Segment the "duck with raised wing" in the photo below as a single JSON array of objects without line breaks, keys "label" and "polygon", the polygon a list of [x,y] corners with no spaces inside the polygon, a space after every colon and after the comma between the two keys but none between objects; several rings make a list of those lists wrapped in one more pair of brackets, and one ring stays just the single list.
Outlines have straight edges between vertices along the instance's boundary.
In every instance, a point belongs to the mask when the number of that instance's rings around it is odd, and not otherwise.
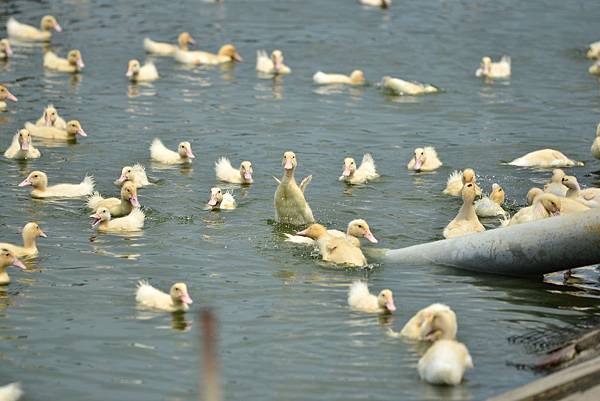
[{"label": "duck with raised wing", "polygon": [[192,163],[193,159],[195,159],[195,155],[193,154],[190,142],[181,142],[178,146],[178,151],[176,152],[165,147],[160,139],[155,138],[151,144],[150,149],[151,158],[153,161],[165,164],[183,164]]},{"label": "duck with raised wing", "polygon": [[100,232],[113,232],[117,233],[122,232],[132,232],[141,231],[144,225],[145,215],[139,208],[135,208],[127,215],[123,217],[113,219],[108,208],[104,207],[100,207],[94,214],[90,215],[92,219],[92,228],[96,228]]},{"label": "duck with raised wing", "polygon": [[458,197],[462,195],[462,190],[465,184],[470,183],[474,184],[477,196],[481,196],[481,188],[477,185],[476,180],[476,175],[474,169],[468,168],[462,171],[455,170],[448,178],[446,187],[443,192],[445,194]]},{"label": "duck with raised wing", "polygon": [[221,157],[215,164],[215,171],[217,179],[224,182],[238,184],[253,184],[253,169],[250,161],[242,161],[238,170],[233,168],[229,160],[225,157]]},{"label": "duck with raised wing", "polygon": [[29,174],[27,178],[17,185],[20,187],[32,186],[31,196],[34,198],[48,198],[53,197],[60,198],[79,197],[91,195],[94,188],[94,179],[90,176],[86,176],[82,182],[78,184],[56,184],[48,187],[48,177],[43,171],[34,171]]},{"label": "duck with raised wing", "polygon": [[13,137],[11,144],[5,151],[4,156],[9,159],[20,160],[25,160],[38,158],[42,155],[39,150],[33,146],[31,137],[30,132],[26,129],[20,129]]},{"label": "duck with raised wing", "polygon": [[43,66],[48,69],[60,72],[73,73],[78,73],[82,71],[85,66],[80,51],[75,49],[69,51],[67,58],[62,58],[58,56],[52,51],[47,51],[44,55],[43,62]]},{"label": "duck with raised wing", "polygon": [[414,155],[407,165],[407,170],[413,170],[417,172],[424,172],[433,171],[437,169],[444,164],[439,160],[437,153],[433,147],[428,146],[424,148],[415,148]]},{"label": "duck with raised wing", "polygon": [[168,294],[165,293],[153,287],[146,281],[139,281],[136,293],[136,301],[141,307],[170,312],[185,312],[189,310],[189,306],[194,302],[189,295],[187,287],[185,283],[176,283],[172,285]]},{"label": "duck with raised wing", "polygon": [[274,196],[274,203],[276,214],[276,221],[279,223],[297,225],[309,224],[314,222],[312,211],[305,198],[304,193],[313,176],[308,176],[301,181],[300,186],[297,185],[294,176],[295,169],[297,168],[297,160],[294,152],[288,151],[283,154],[282,164],[284,169],[284,174],[281,180],[276,180],[279,183]]},{"label": "duck with raised wing", "polygon": [[279,50],[275,50],[272,52],[271,57],[268,56],[265,50],[257,50],[257,60],[256,69],[259,73],[273,75],[283,75],[291,73],[291,69],[284,64],[284,58],[282,52]]},{"label": "duck with raised wing", "polygon": [[349,184],[354,185],[363,184],[380,176],[376,170],[376,165],[370,153],[366,153],[363,157],[360,167],[357,168],[355,160],[351,157],[344,158],[344,165],[342,174],[339,178],[339,181],[343,181]]},{"label": "duck with raised wing", "polygon": [[348,305],[355,310],[368,313],[391,313],[395,311],[396,307],[394,303],[393,294],[390,289],[385,289],[381,291],[376,295],[370,293],[367,283],[363,281],[354,281],[350,287],[348,295]]},{"label": "duck with raised wing", "polygon": [[154,41],[149,38],[145,38],[143,42],[144,49],[149,53],[158,56],[174,56],[177,50],[187,51],[189,46],[195,44],[195,41],[191,35],[187,32],[183,32],[178,35],[178,45],[174,45],[169,43],[159,42]]},{"label": "duck with raised wing", "polygon": [[40,24],[40,30],[32,26],[18,22],[15,18],[10,17],[7,22],[6,27],[9,37],[25,42],[47,42],[51,40],[53,29],[57,32],[63,32],[55,17],[47,15],[42,18]]}]

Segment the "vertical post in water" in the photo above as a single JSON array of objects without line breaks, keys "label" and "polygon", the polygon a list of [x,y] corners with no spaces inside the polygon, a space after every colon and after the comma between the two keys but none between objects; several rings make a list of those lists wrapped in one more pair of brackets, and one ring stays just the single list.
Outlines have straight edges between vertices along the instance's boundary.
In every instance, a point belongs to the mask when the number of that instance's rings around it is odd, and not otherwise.
[{"label": "vertical post in water", "polygon": [[221,401],[221,390],[219,380],[217,349],[217,323],[215,315],[211,309],[205,309],[200,312],[201,330],[202,365],[200,382],[202,386],[200,393],[201,395],[201,401]]}]

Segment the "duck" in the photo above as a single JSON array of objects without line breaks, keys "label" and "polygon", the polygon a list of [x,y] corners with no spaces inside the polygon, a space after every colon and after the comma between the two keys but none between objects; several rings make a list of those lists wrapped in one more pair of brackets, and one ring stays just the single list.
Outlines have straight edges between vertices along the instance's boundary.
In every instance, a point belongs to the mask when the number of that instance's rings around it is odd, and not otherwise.
[{"label": "duck", "polygon": [[481,188],[477,185],[476,180],[476,175],[474,169],[468,168],[462,171],[455,170],[448,178],[446,187],[443,192],[445,194],[458,197],[462,195],[462,190],[463,186],[467,183],[473,183],[476,191],[476,195],[479,196],[482,194]]},{"label": "duck", "polygon": [[193,154],[190,142],[181,142],[178,146],[178,150],[177,152],[170,150],[164,146],[161,140],[156,137],[151,144],[150,149],[151,158],[153,161],[165,164],[183,164],[192,163],[192,160],[195,159],[195,155]]},{"label": "duck", "polygon": [[[370,242],[375,244],[379,242],[372,233],[368,224],[364,219],[354,219],[348,223],[346,232],[338,231],[340,230],[330,229],[326,231],[330,236],[340,238],[345,238],[354,246],[360,247],[360,242],[359,238],[365,238]],[[294,235],[286,233],[286,242],[308,245],[316,245],[316,241],[308,237],[299,235]]]},{"label": "duck", "polygon": [[22,397],[23,393],[20,383],[16,382],[15,383],[11,383],[7,385],[0,387],[0,400],[5,401],[18,401]]},{"label": "duck", "polygon": [[390,7],[392,2],[391,0],[359,0],[359,4],[374,7],[378,7],[384,9],[386,9]]},{"label": "duck", "polygon": [[544,192],[551,193],[557,196],[561,197],[565,197],[567,193],[568,189],[562,182],[563,177],[565,177],[565,172],[561,169],[553,169],[552,174],[551,181],[544,185]]},{"label": "duck", "polygon": [[443,339],[455,339],[457,332],[457,320],[455,312],[449,306],[439,303],[434,303],[419,311],[405,324],[400,333],[400,335],[412,340],[431,341],[437,341]]},{"label": "duck", "polygon": [[462,193],[463,203],[457,215],[446,227],[443,232],[444,238],[448,239],[485,231],[485,227],[480,222],[477,216],[473,202],[475,198],[475,191],[474,184],[468,183],[463,188]]},{"label": "duck", "polygon": [[339,181],[343,181],[348,184],[355,185],[364,184],[371,180],[379,178],[380,176],[376,170],[376,166],[372,156],[370,153],[364,153],[360,167],[357,168],[355,160],[351,157],[346,157],[344,160],[344,165],[342,174],[339,178]]},{"label": "duck", "polygon": [[181,32],[178,36],[178,46],[168,43],[158,42],[154,41],[149,38],[144,38],[143,44],[145,51],[154,55],[159,56],[174,56],[177,50],[187,51],[189,46],[190,45],[194,45],[196,43],[192,36],[187,32]]},{"label": "duck", "polygon": [[38,149],[33,146],[31,137],[30,132],[26,129],[20,129],[13,137],[11,144],[4,153],[4,155],[7,159],[24,160],[33,159],[41,157],[41,153]]},{"label": "duck", "polygon": [[600,159],[600,123],[598,123],[596,130],[596,136],[591,147],[591,152],[594,158],[599,159]]},{"label": "duck", "polygon": [[257,58],[256,69],[259,73],[277,75],[285,75],[291,73],[291,69],[284,64],[284,58],[282,52],[279,50],[275,50],[271,53],[271,57],[268,56],[265,50],[257,50]]},{"label": "duck", "polygon": [[145,171],[145,167],[139,163],[137,163],[132,166],[126,166],[122,168],[121,174],[119,178],[115,181],[115,184],[120,185],[128,181],[132,182],[136,189],[137,189],[151,185],[148,179]]},{"label": "duck", "polygon": [[508,213],[501,207],[505,200],[505,193],[502,187],[496,183],[492,183],[492,189],[489,195],[478,200],[474,203],[475,211],[478,217],[487,217],[504,216]]},{"label": "duck", "polygon": [[275,178],[278,184],[274,197],[274,203],[276,215],[276,221],[283,224],[300,225],[315,223],[312,211],[305,198],[304,193],[306,188],[312,179],[312,175],[304,178],[298,187],[294,177],[294,173],[297,167],[297,161],[295,153],[291,151],[286,151],[283,156],[282,165],[284,169],[284,173],[280,181]]},{"label": "duck", "polygon": [[511,60],[509,56],[504,56],[497,62],[493,62],[491,58],[486,56],[487,57],[483,57],[479,68],[475,72],[476,77],[497,78],[507,78],[511,76]]},{"label": "duck", "polygon": [[521,167],[536,167],[545,168],[566,167],[583,166],[584,162],[576,161],[570,159],[558,150],[550,149],[542,149],[531,152],[508,163],[510,165]]},{"label": "duck", "polygon": [[104,207],[99,207],[94,214],[90,215],[92,219],[92,228],[96,228],[100,232],[130,232],[141,231],[144,225],[145,215],[139,208],[135,208],[126,216],[113,219],[108,208]]},{"label": "duck", "polygon": [[7,21],[6,28],[8,36],[21,41],[30,42],[50,42],[52,35],[51,29],[57,32],[62,32],[62,28],[57,21],[56,18],[50,15],[45,15],[41,20],[40,25],[40,29],[35,28],[35,27],[18,22],[15,18],[12,17]]},{"label": "duck", "polygon": [[472,359],[466,346],[462,343],[455,340],[448,340],[445,339],[434,342],[419,360],[417,369],[421,379],[431,384],[440,385],[457,385],[461,383],[466,370],[473,368],[473,364]]},{"label": "duck", "polygon": [[95,184],[92,176],[86,176],[80,184],[57,184],[52,186],[48,186],[48,178],[45,172],[39,171],[34,171],[29,174],[27,178],[17,185],[20,187],[32,186],[31,196],[34,198],[47,198],[52,197],[63,198],[87,196],[92,194]]},{"label": "duck", "polygon": [[[530,206],[532,205],[536,197],[546,192],[540,188],[534,187],[527,192],[526,197],[527,205]],[[565,194],[566,196],[566,191]]]},{"label": "duck", "polygon": [[175,60],[183,64],[208,65],[215,65],[232,62],[242,62],[243,60],[237,51],[234,45],[230,44],[226,44],[220,48],[217,54],[201,51],[187,51],[178,49],[175,53]]},{"label": "duck", "polygon": [[586,54],[587,58],[593,59],[595,58],[599,58],[600,56],[600,41],[596,41],[598,42],[591,43],[589,46]]},{"label": "duck", "polygon": [[52,51],[47,51],[44,55],[43,62],[43,66],[48,69],[60,72],[73,73],[78,73],[82,71],[85,66],[80,51],[76,49],[73,49],[68,52],[67,58],[62,58],[58,56]]},{"label": "duck", "polygon": [[188,294],[187,284],[180,282],[172,285],[168,294],[153,287],[146,281],[140,280],[136,290],[136,301],[141,307],[170,312],[185,312],[189,310],[189,306],[194,302]]},{"label": "duck", "polygon": [[433,171],[437,169],[443,165],[443,163],[439,159],[436,151],[434,147],[428,146],[424,148],[416,148],[414,151],[414,155],[407,165],[407,170],[413,170],[417,172],[424,172]]},{"label": "duck", "polygon": [[41,117],[36,121],[35,125],[39,127],[53,127],[57,129],[63,130],[67,130],[67,124],[64,119],[59,116],[58,112],[55,107],[51,103],[45,108]]},{"label": "duck", "polygon": [[4,38],[0,40],[0,60],[8,60],[13,54],[12,48],[9,39]]},{"label": "duck", "polygon": [[566,175],[562,178],[562,182],[568,189],[566,196],[568,199],[572,199],[590,208],[595,208],[600,207],[600,188],[587,188],[582,190],[575,176],[566,176]]},{"label": "duck", "polygon": [[36,240],[39,237],[47,238],[47,236],[37,223],[33,222],[29,222],[24,227],[22,231],[23,246],[20,246],[8,243],[0,243],[0,248],[9,250],[17,257],[30,257],[38,255]]},{"label": "duck", "polygon": [[14,254],[14,253],[7,249],[0,249],[0,285],[5,285],[9,284],[11,280],[9,276],[6,272],[6,268],[10,266],[14,266],[26,271],[26,267]]},{"label": "duck", "polygon": [[38,126],[28,122],[25,124],[25,128],[29,131],[32,136],[48,139],[63,140],[71,141],[76,140],[77,136],[87,137],[88,135],[78,120],[71,120],[66,123],[66,129],[62,129],[54,127],[42,126]]},{"label": "duck", "polygon": [[503,222],[503,226],[508,225],[508,226],[530,222],[564,214],[577,213],[589,210],[590,208],[572,199],[559,197],[553,194],[547,193],[536,195],[531,206],[525,207],[519,210],[507,223]]},{"label": "duck", "polygon": [[242,161],[238,170],[233,168],[228,158],[222,156],[215,164],[215,171],[217,179],[221,181],[236,184],[253,184],[253,169],[250,161]]},{"label": "duck", "polygon": [[128,62],[128,69],[126,73],[126,77],[133,82],[148,82],[153,81],[159,79],[159,75],[154,63],[150,62],[146,62],[142,67],[137,59],[133,59]]},{"label": "duck", "polygon": [[140,208],[141,206],[137,198],[137,190],[135,184],[130,181],[126,181],[121,188],[120,194],[120,198],[103,198],[98,191],[96,192],[87,199],[87,207],[92,210],[95,211],[101,207],[104,207],[108,209],[112,217],[121,217],[129,214],[133,208]]},{"label": "duck", "polygon": [[600,60],[597,60],[596,62],[589,67],[588,72],[593,75],[600,75]]},{"label": "duck", "polygon": [[361,70],[354,70],[350,75],[325,73],[321,71],[316,72],[313,76],[313,81],[317,84],[321,85],[334,84],[363,85],[366,83],[363,71]]},{"label": "duck", "polygon": [[411,82],[403,80],[399,78],[395,78],[388,76],[383,77],[380,86],[385,90],[397,95],[417,95],[434,93],[439,92],[439,88],[433,85],[429,84],[425,84],[417,82]]},{"label": "duck", "polygon": [[297,235],[306,236],[316,241],[323,261],[332,263],[338,265],[349,267],[363,267],[367,265],[367,261],[360,248],[344,237],[339,237],[331,236],[323,225],[319,224],[311,224],[308,228],[297,233]]},{"label": "duck", "polygon": [[216,210],[220,209],[227,210],[231,210],[235,209],[237,205],[235,199],[231,193],[227,192],[223,193],[220,187],[212,187],[211,190],[211,195],[207,203],[207,208],[209,209]]},{"label": "duck", "polygon": [[7,108],[7,104],[4,100],[10,100],[14,102],[18,101],[17,97],[14,96],[4,85],[0,85],[0,111],[5,111]]},{"label": "duck", "polygon": [[370,293],[367,283],[363,281],[357,280],[351,284],[348,295],[348,304],[352,309],[368,313],[391,313],[395,311],[396,307],[394,303],[393,294],[390,289],[385,289],[381,291],[376,295]]}]

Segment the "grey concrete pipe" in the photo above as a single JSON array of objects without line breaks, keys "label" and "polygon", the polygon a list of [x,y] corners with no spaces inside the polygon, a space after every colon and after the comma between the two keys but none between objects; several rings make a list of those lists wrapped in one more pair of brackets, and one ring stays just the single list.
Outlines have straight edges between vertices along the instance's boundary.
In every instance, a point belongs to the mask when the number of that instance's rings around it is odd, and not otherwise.
[{"label": "grey concrete pipe", "polygon": [[490,230],[484,232],[451,239],[432,242],[400,249],[389,250],[384,253],[384,261],[416,265],[422,264],[437,265],[487,273],[517,276],[526,276],[537,275],[600,263],[600,209],[593,209],[586,212],[554,217],[534,222]]}]

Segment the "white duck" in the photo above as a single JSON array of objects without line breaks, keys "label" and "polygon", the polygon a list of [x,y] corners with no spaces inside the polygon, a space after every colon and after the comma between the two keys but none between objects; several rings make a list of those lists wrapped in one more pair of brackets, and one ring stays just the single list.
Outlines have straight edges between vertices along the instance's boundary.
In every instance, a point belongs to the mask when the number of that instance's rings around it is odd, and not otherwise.
[{"label": "white duck", "polygon": [[390,7],[392,2],[391,0],[359,0],[359,3],[363,5],[374,7],[378,7],[384,9],[386,9]]},{"label": "white duck", "polygon": [[62,32],[62,28],[54,17],[46,14],[41,20],[40,25],[41,30],[32,26],[20,23],[11,16],[7,22],[6,27],[8,35],[13,38],[21,41],[32,42],[47,42],[51,40],[52,34],[51,30],[53,29],[57,32]]},{"label": "white duck", "polygon": [[376,165],[370,153],[365,153],[363,157],[360,167],[357,168],[355,160],[351,157],[344,158],[344,164],[342,176],[339,177],[339,181],[343,181],[349,184],[355,185],[362,184],[380,177],[376,170]]},{"label": "white duck", "polygon": [[480,187],[476,184],[476,175],[474,169],[468,168],[462,171],[455,170],[448,178],[446,187],[443,192],[445,194],[458,197],[462,195],[462,191],[463,187],[466,183],[470,183],[474,184],[476,191],[476,195],[479,196],[482,194]]},{"label": "white duck", "polygon": [[565,197],[567,193],[568,189],[564,184],[563,186],[562,180],[565,175],[564,171],[560,169],[553,169],[552,176],[550,182],[544,185],[544,192],[551,193],[557,196],[561,197]]},{"label": "white duck", "polygon": [[354,281],[350,287],[348,295],[348,304],[351,308],[362,312],[371,313],[390,313],[395,311],[396,307],[394,303],[393,294],[390,289],[381,290],[378,295],[370,294],[367,283],[362,281]]},{"label": "white duck", "polygon": [[497,62],[492,62],[491,58],[486,56],[482,58],[480,66],[475,73],[476,77],[497,78],[506,78],[510,77],[511,73],[511,60],[509,56],[504,56]]},{"label": "white duck", "polygon": [[16,382],[15,383],[11,383],[7,385],[0,387],[0,401],[18,401],[24,393],[23,392],[20,383]]},{"label": "white duck", "polygon": [[48,177],[44,172],[38,171],[34,171],[29,174],[29,176],[18,185],[19,187],[32,186],[31,196],[34,198],[44,198],[53,197],[62,198],[87,196],[92,194],[94,187],[94,180],[92,176],[86,176],[82,182],[78,184],[59,184],[48,186]]},{"label": "white duck", "polygon": [[437,169],[444,164],[439,160],[437,153],[433,147],[428,146],[424,148],[415,148],[414,155],[407,165],[407,170],[413,170],[418,172],[423,171],[433,171]]},{"label": "white duck", "polygon": [[294,177],[294,173],[297,166],[297,160],[295,154],[290,151],[286,151],[283,156],[282,163],[284,170],[284,174],[281,180],[276,179],[278,185],[274,197],[274,202],[276,214],[276,221],[279,223],[298,225],[313,223],[314,219],[312,211],[305,198],[304,191],[312,179],[312,175],[304,178],[298,187]]},{"label": "white duck", "polygon": [[306,236],[316,241],[323,261],[329,262],[338,265],[350,267],[363,267],[367,265],[367,261],[360,248],[347,238],[331,236],[325,227],[319,224],[311,224],[308,228],[296,234]]},{"label": "white duck", "polygon": [[207,209],[217,210],[220,209],[227,210],[231,210],[235,209],[237,205],[235,199],[231,193],[227,192],[223,193],[222,189],[214,186],[211,190],[211,195],[207,203]]},{"label": "white duck", "polygon": [[63,130],[67,130],[67,125],[64,119],[59,116],[58,112],[55,107],[50,103],[44,110],[42,116],[36,121],[35,125],[41,127],[53,127],[57,129]]},{"label": "white duck", "polygon": [[195,42],[191,35],[187,32],[181,32],[178,37],[178,46],[169,43],[159,42],[154,41],[149,38],[145,38],[143,42],[144,49],[149,53],[159,56],[174,56],[177,50],[187,51],[189,45],[195,44]]},{"label": "white duck", "polygon": [[593,75],[600,75],[600,60],[597,60],[596,62],[589,67],[588,72]]},{"label": "white duck", "polygon": [[452,340],[442,339],[434,343],[431,346],[420,359],[418,363],[418,372],[421,378],[430,384],[443,385],[457,385],[461,383],[466,369],[473,368],[473,364],[472,359],[466,346],[462,343]]},{"label": "white duck", "polygon": [[159,79],[159,75],[154,63],[150,62],[146,62],[142,67],[137,59],[133,59],[128,62],[128,69],[126,73],[126,77],[133,82],[148,82],[153,81]]},{"label": "white duck", "polygon": [[599,159],[600,159],[600,123],[598,123],[596,130],[596,136],[591,147],[591,152],[594,158]]},{"label": "white duck", "polygon": [[0,285],[5,285],[9,284],[11,280],[9,276],[6,272],[6,268],[12,265],[13,266],[26,270],[26,266],[8,249],[0,249]]},{"label": "white duck", "polygon": [[566,195],[568,199],[574,200],[590,208],[596,208],[600,207],[600,188],[591,188],[581,189],[579,184],[575,176],[565,176],[562,178],[562,182],[568,189]]},{"label": "white duck", "polygon": [[232,62],[242,62],[243,60],[237,51],[234,45],[230,44],[226,44],[220,48],[217,54],[201,51],[187,51],[179,49],[175,52],[175,60],[183,64],[208,65],[215,65]]},{"label": "white duck", "polygon": [[600,57],[600,41],[596,41],[598,42],[591,43],[586,54],[587,57],[591,59],[598,58]]},{"label": "white duck", "polygon": [[215,171],[217,179],[224,182],[239,184],[249,184],[253,183],[253,169],[250,161],[242,161],[238,170],[233,168],[229,160],[225,157],[221,157],[215,164]]},{"label": "white duck", "polygon": [[332,84],[364,85],[366,81],[362,70],[354,70],[350,75],[338,74],[330,74],[319,71],[313,75],[313,81],[317,84],[323,85]]},{"label": "white duck", "polygon": [[12,48],[9,40],[5,38],[4,38],[0,40],[0,60],[8,60],[13,54]]},{"label": "white duck", "polygon": [[92,224],[92,228],[96,227],[99,232],[131,232],[140,231],[144,225],[145,215],[139,208],[135,208],[127,215],[123,217],[112,219],[110,212],[106,207],[100,207],[95,213],[89,216],[93,219]]},{"label": "white duck", "polygon": [[170,289],[169,295],[153,287],[146,281],[139,281],[136,292],[136,301],[141,307],[170,312],[185,312],[189,310],[189,305],[193,303],[193,301],[189,295],[186,284],[181,282],[173,284]]},{"label": "white duck", "polygon": [[456,315],[450,307],[444,304],[434,303],[419,311],[405,324],[399,335],[415,340],[436,341],[442,339],[455,339],[457,331],[457,322]]},{"label": "white duck", "polygon": [[145,168],[142,164],[138,163],[132,166],[126,166],[122,168],[121,175],[115,182],[118,185],[123,185],[123,183],[127,181],[131,181],[135,185],[136,189],[151,185],[148,179],[145,170]]},{"label": "white duck", "polygon": [[88,208],[95,211],[101,207],[104,207],[108,209],[112,217],[121,217],[129,214],[133,208],[140,208],[141,206],[137,197],[137,190],[135,184],[127,180],[123,185],[120,192],[120,198],[103,198],[99,192],[94,192],[94,194],[88,198],[87,203]]},{"label": "white duck", "polygon": [[7,105],[5,101],[6,100],[10,100],[14,102],[17,102],[18,100],[4,85],[0,85],[0,111],[4,111],[7,109]]},{"label": "white duck", "polygon": [[48,69],[61,72],[72,73],[78,73],[82,71],[85,66],[80,51],[75,49],[69,51],[67,58],[62,58],[58,56],[52,51],[47,51],[44,55],[43,62],[43,66]]},{"label": "white duck", "polygon": [[424,83],[406,81],[398,78],[394,78],[389,76],[382,77],[381,85],[383,89],[391,92],[397,95],[417,95],[434,93],[439,92],[439,88],[430,84],[422,84]]},{"label": "white duck", "polygon": [[[360,238],[364,238],[373,243],[378,243],[378,241],[372,233],[368,224],[364,219],[356,219],[349,222],[347,226],[347,231],[343,232],[338,230],[332,229],[327,230],[327,232],[331,237],[345,238],[355,246],[360,247]],[[306,245],[316,245],[316,241],[310,238],[304,236],[288,234],[286,232],[286,242],[289,242]]]},{"label": "white duck", "polygon": [[473,203],[476,195],[475,192],[474,184],[468,183],[463,188],[462,193],[463,203],[457,215],[447,226],[444,230],[443,233],[444,238],[452,238],[485,231],[485,227],[480,222],[477,216]]},{"label": "white duck", "polygon": [[0,248],[9,250],[11,252],[17,257],[29,257],[36,256],[38,252],[36,240],[39,237],[47,238],[47,236],[37,223],[31,222],[25,225],[22,232],[23,246],[7,243],[0,243]]},{"label": "white duck", "polygon": [[489,196],[484,197],[476,201],[474,205],[477,216],[481,217],[485,217],[506,216],[507,212],[502,208],[502,204],[504,203],[505,199],[505,193],[502,187],[496,183],[492,183],[492,190]]},{"label": "white duck", "polygon": [[165,164],[182,164],[191,163],[195,156],[192,151],[191,144],[187,141],[179,143],[177,152],[170,150],[164,146],[161,140],[156,137],[151,144],[150,149],[151,159],[154,161]]},{"label": "white duck", "polygon": [[11,144],[4,153],[4,156],[9,159],[22,160],[33,159],[38,158],[42,155],[39,150],[33,146],[31,136],[27,129],[20,129],[13,137]]},{"label": "white duck", "polygon": [[257,50],[257,57],[256,70],[260,73],[267,74],[280,75],[291,74],[291,69],[284,64],[284,58],[282,52],[279,50],[273,50],[270,59],[265,50]]},{"label": "white duck", "polygon": [[[542,189],[535,187],[533,187],[528,191],[526,195],[527,205],[530,206],[532,205],[536,197],[544,193],[545,193]],[[565,194],[566,196],[566,191]]]},{"label": "white duck", "polygon": [[550,149],[544,149],[540,150],[534,151],[507,163],[511,165],[521,167],[539,167],[543,168],[566,167],[583,166],[584,162],[575,161],[570,159],[558,150]]},{"label": "white duck", "polygon": [[76,140],[77,136],[86,137],[88,136],[78,120],[69,120],[66,125],[66,129],[62,129],[54,127],[44,126],[38,126],[29,122],[25,123],[25,128],[30,132],[32,136],[48,139],[63,140],[71,141]]},{"label": "white duck", "polygon": [[521,209],[507,222],[502,222],[502,226],[509,225],[521,224],[564,214],[583,212],[590,209],[588,207],[574,200],[567,198],[562,198],[550,193],[544,193],[536,196],[535,197],[532,205]]}]

